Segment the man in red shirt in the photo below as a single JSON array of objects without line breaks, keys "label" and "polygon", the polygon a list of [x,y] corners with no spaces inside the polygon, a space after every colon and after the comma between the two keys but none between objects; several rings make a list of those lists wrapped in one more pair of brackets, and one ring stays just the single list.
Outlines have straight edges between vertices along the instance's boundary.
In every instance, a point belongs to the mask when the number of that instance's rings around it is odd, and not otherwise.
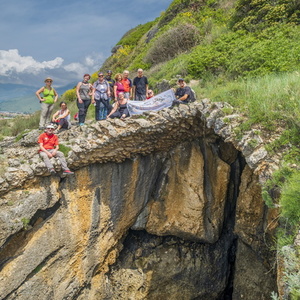
[{"label": "man in red shirt", "polygon": [[127,70],[126,69],[123,73],[123,77],[122,81],[121,81],[124,87],[124,95],[126,99],[131,99],[132,97],[132,82],[130,78],[128,77],[129,75],[129,71]]},{"label": "man in red shirt", "polygon": [[61,164],[63,170],[63,174],[65,174],[69,175],[74,174],[74,173],[70,171],[67,165],[64,155],[61,151],[58,151],[59,147],[58,137],[53,133],[55,129],[53,125],[47,125],[46,128],[46,132],[41,134],[39,137],[38,142],[40,146],[40,155],[43,159],[46,165],[46,166],[51,174],[55,174],[56,172],[50,160],[50,158],[55,157],[57,157]]}]

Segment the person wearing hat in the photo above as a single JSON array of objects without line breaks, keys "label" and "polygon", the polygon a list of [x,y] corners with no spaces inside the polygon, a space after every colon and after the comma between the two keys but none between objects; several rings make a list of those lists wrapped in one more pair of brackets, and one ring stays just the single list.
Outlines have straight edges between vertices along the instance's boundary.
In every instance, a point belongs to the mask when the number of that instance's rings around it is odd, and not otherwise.
[{"label": "person wearing hat", "polygon": [[192,97],[192,92],[191,88],[187,86],[183,78],[179,78],[177,83],[179,86],[176,90],[175,95],[177,99],[173,101],[173,105],[180,104],[187,104]]},{"label": "person wearing hat", "polygon": [[63,174],[70,175],[74,174],[75,173],[71,172],[67,165],[66,160],[64,154],[60,151],[59,150],[59,143],[58,138],[54,133],[54,129],[56,128],[52,125],[47,125],[46,128],[46,132],[43,133],[39,136],[38,141],[40,148],[39,152],[41,157],[44,161],[46,166],[51,174],[55,174],[56,172],[52,163],[49,159],[53,157],[58,158],[59,162],[60,161],[62,169],[63,169]]},{"label": "person wearing hat", "polygon": [[53,81],[52,78],[48,77],[44,80],[45,84],[46,85],[41,88],[35,93],[41,104],[41,112],[39,125],[39,129],[42,131],[49,122],[50,124],[52,112],[54,107],[54,103],[58,100],[58,95],[54,88],[51,86]]}]

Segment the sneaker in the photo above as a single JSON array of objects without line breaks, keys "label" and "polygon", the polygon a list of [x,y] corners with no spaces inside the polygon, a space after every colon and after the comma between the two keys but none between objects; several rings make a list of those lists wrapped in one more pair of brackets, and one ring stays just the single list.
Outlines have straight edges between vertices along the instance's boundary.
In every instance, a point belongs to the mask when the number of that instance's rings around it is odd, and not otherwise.
[{"label": "sneaker", "polygon": [[85,124],[83,123],[79,123],[79,126],[83,126]]},{"label": "sneaker", "polygon": [[56,174],[56,172],[54,168],[53,168],[48,171],[52,174]]},{"label": "sneaker", "polygon": [[65,170],[64,169],[63,174],[72,175],[75,173],[69,170]]}]

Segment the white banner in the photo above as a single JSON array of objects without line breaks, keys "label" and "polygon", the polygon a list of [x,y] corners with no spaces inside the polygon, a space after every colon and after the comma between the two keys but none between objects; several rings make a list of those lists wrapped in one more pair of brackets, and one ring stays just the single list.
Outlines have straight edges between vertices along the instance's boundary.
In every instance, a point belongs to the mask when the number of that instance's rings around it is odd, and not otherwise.
[{"label": "white banner", "polygon": [[147,100],[143,101],[137,101],[129,100],[127,103],[127,107],[130,115],[143,114],[143,112],[148,111],[157,111],[162,109],[168,107],[172,106],[173,101],[176,99],[175,95],[172,89],[168,90],[155,96]]}]

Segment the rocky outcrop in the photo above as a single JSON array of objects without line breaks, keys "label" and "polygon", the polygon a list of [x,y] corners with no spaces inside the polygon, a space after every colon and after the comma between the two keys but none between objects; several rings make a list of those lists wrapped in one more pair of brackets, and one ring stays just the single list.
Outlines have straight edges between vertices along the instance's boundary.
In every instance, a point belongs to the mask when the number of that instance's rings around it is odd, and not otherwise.
[{"label": "rocky outcrop", "polygon": [[[60,134],[61,143],[70,148],[68,163],[75,170],[75,176],[65,178],[49,176],[37,153],[37,131],[29,133],[18,142],[3,148],[3,157],[8,159],[0,184],[1,197],[0,225],[0,299],[8,299],[183,299],[269,299],[271,292],[276,290],[276,278],[274,254],[270,249],[271,237],[276,226],[276,211],[268,209],[261,198],[261,183],[268,177],[276,166],[276,161],[270,159],[263,147],[264,139],[252,133],[240,140],[236,139],[234,129],[240,124],[237,115],[225,116],[223,109],[227,104],[213,104],[206,100],[201,102],[125,120],[113,120],[94,123],[88,126],[76,127]],[[56,171],[61,169],[56,162]],[[255,138],[256,143],[248,143]]]}]

